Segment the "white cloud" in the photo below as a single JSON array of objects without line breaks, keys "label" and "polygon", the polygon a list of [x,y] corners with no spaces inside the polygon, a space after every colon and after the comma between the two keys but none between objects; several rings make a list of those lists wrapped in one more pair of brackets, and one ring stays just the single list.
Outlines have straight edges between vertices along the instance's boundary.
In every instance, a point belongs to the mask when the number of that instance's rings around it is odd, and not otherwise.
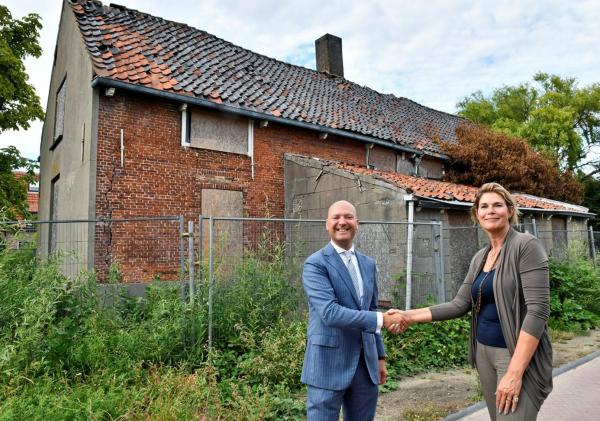
[{"label": "white cloud", "polygon": [[[119,0],[119,4],[168,19],[185,23],[256,52],[296,64],[314,66],[313,40],[328,32],[343,37],[345,74],[348,79],[379,91],[409,98],[427,106],[454,113],[456,101],[477,90],[489,92],[496,87],[530,81],[534,73],[540,71],[578,78],[581,86],[599,81],[600,56],[597,45],[600,34],[600,2],[593,0],[570,1],[500,0],[496,1],[436,0],[427,2],[374,0],[370,1],[328,1],[306,0],[302,2],[207,0],[180,0],[169,3],[157,0]],[[31,11],[41,14],[45,24],[41,39],[44,55],[40,60],[27,60],[27,69],[45,107],[60,11],[60,1],[44,2],[37,0],[9,0],[4,2],[17,18]],[[5,133],[0,136],[0,147],[14,142],[25,155],[35,158],[38,154],[41,124],[24,133]]]}]

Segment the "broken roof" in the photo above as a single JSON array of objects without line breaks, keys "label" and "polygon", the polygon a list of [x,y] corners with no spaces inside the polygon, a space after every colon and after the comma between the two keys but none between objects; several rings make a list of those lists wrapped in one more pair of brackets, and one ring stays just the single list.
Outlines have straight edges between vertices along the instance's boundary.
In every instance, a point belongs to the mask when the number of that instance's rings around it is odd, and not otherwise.
[{"label": "broken roof", "polygon": [[[471,186],[417,177],[399,173],[368,168],[364,166],[316,158],[301,157],[289,154],[289,156],[311,161],[324,168],[331,168],[344,171],[356,175],[366,176],[385,181],[402,189],[419,198],[438,201],[448,205],[471,206],[475,199],[478,188]],[[578,214],[585,217],[591,216],[588,208],[568,203],[520,193],[512,193],[520,210],[547,211],[551,213]]]},{"label": "broken roof", "polygon": [[362,135],[432,154],[442,154],[437,139],[454,143],[456,127],[465,119],[420,105],[408,99],[378,92],[340,77],[293,65],[252,52],[185,24],[170,21],[118,5],[105,6],[100,1],[82,0],[69,0],[71,7],[98,77],[168,93],[210,101],[214,103],[278,118],[285,122],[303,122],[308,124]]}]

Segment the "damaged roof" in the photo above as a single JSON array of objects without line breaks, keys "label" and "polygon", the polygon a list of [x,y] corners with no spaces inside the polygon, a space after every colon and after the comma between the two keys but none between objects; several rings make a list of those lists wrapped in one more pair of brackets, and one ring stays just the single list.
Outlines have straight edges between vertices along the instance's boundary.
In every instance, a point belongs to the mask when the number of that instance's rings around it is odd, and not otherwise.
[{"label": "damaged roof", "polygon": [[207,100],[214,103],[291,121],[296,121],[371,137],[431,154],[442,154],[438,141],[455,142],[455,128],[467,120],[420,105],[408,99],[378,92],[340,77],[290,64],[255,53],[185,24],[170,21],[118,5],[107,6],[98,1],[86,0],[69,0],[96,74],[100,77],[184,96]]},{"label": "damaged roof", "polygon": [[[356,175],[362,175],[385,181],[402,189],[420,198],[441,201],[453,205],[460,201],[462,205],[469,206],[474,202],[478,187],[471,186],[417,177],[399,173],[368,168],[364,166],[315,158],[298,157],[302,159],[307,159],[318,164],[324,168],[328,167],[344,171]],[[520,209],[544,211],[545,210],[560,213],[573,213],[591,216],[588,208],[568,203],[520,193],[511,193]]]}]

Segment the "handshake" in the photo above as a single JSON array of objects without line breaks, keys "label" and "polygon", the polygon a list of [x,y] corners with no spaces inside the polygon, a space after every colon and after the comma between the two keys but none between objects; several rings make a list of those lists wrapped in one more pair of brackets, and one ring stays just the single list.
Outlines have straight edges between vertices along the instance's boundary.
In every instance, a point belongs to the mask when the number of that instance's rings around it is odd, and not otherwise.
[{"label": "handshake", "polygon": [[383,314],[383,327],[389,332],[395,334],[399,334],[404,332],[413,322],[411,318],[408,313],[397,309],[391,309],[384,313]]}]

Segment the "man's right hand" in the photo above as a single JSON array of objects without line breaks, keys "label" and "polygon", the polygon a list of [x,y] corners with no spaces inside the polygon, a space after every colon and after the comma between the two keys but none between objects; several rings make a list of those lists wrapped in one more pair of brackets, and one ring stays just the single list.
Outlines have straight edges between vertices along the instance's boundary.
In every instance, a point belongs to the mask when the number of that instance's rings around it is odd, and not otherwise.
[{"label": "man's right hand", "polygon": [[391,309],[384,313],[383,314],[383,327],[390,332],[396,334],[403,333],[409,326],[411,322],[408,316],[404,314],[401,310],[395,309]]}]

